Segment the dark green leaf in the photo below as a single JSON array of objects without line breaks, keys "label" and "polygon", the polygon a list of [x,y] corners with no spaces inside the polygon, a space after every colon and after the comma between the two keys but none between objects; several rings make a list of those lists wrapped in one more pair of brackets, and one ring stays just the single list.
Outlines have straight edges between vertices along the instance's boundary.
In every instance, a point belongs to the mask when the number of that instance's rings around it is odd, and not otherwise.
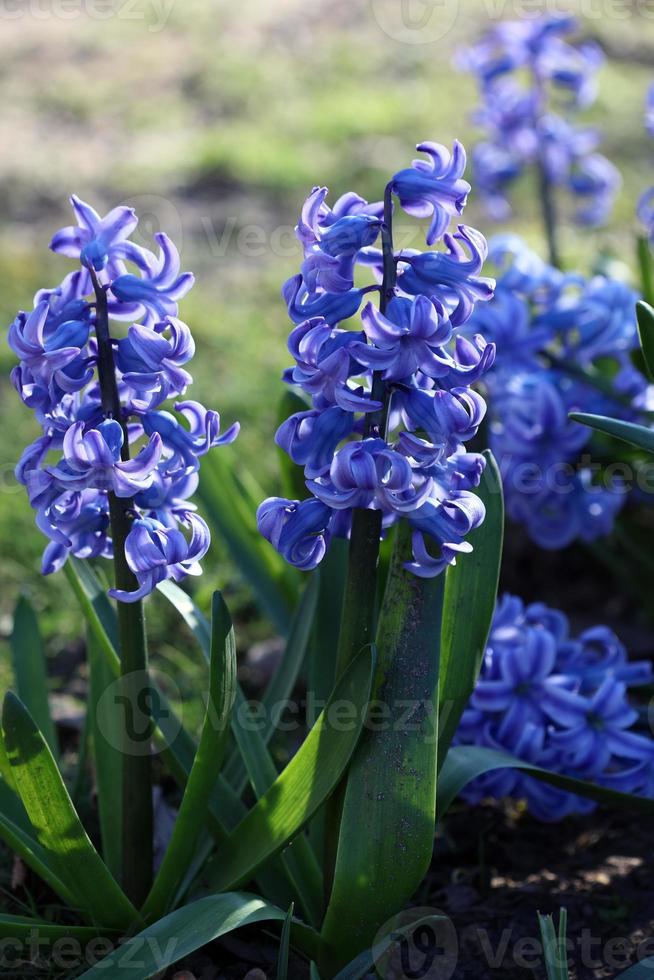
[{"label": "dark green leaf", "polygon": [[654,381],[654,308],[644,301],[640,301],[636,307],[639,337],[642,352],[648,375],[650,381]]},{"label": "dark green leaf", "polygon": [[[203,898],[173,912],[122,944],[119,949],[82,975],[81,980],[101,980],[112,975],[129,980],[148,980],[169,966],[210,942],[241,927],[267,921],[285,921],[286,913],[251,894],[227,893]],[[293,939],[307,948],[315,944],[315,934],[296,922],[293,927]]]},{"label": "dark green leaf", "polygon": [[115,675],[108,664],[96,637],[89,628],[87,639],[87,652],[90,675],[88,716],[95,763],[95,773],[103,857],[109,869],[116,878],[120,875],[122,862],[122,756],[119,747],[122,741],[121,718],[110,698],[103,698],[104,692],[115,682]]},{"label": "dark green leaf", "polygon": [[220,593],[216,592],[213,597],[209,687],[206,711],[199,743],[173,830],[161,867],[143,909],[146,920],[158,919],[169,907],[192,859],[206,822],[206,812],[223,758],[236,691],[236,648],[233,628],[229,612]]},{"label": "dark green leaf", "polygon": [[277,965],[277,980],[287,980],[289,963],[289,949],[291,929],[294,907],[292,902],[284,922],[281,937]]},{"label": "dark green leaf", "polygon": [[375,943],[374,950],[367,950],[361,953],[335,976],[333,980],[361,980],[369,974],[375,972],[375,967],[379,960],[397,941],[398,935],[411,934],[421,926],[435,923],[442,917],[435,915],[429,915],[412,920],[403,925],[401,921],[391,929],[386,937]]},{"label": "dark green leaf", "polygon": [[122,891],[91,843],[73,806],[53,757],[44,739],[25,708],[13,694],[9,693],[5,697],[2,720],[5,745],[21,799],[39,842],[48,854],[49,863],[74,895],[80,911],[95,923],[117,928],[128,928],[139,921],[139,915]]},{"label": "dark green leaf", "polygon": [[406,521],[397,528],[397,540],[377,632],[378,664],[369,720],[348,772],[331,897],[323,926],[324,951],[318,963],[322,973],[331,976],[370,944],[380,926],[407,903],[423,878],[431,859],[435,824],[439,655],[444,578],[420,579],[404,568],[411,551],[411,531]]},{"label": "dark green leaf", "polygon": [[588,426],[595,430],[614,437],[633,445],[650,453],[654,452],[654,431],[638,424],[592,414],[575,412],[570,414],[570,419]]},{"label": "dark green leaf", "polygon": [[[307,837],[299,834],[279,858],[284,867],[304,910],[307,919],[313,926],[320,923],[323,911],[323,883],[320,868]],[[247,770],[257,800],[265,795],[277,778],[278,773],[262,735],[254,725],[245,724],[247,703],[239,687],[233,727],[238,747]]]},{"label": "dark green leaf", "polygon": [[[97,578],[87,563],[69,559],[65,566],[69,580],[82,610],[112,673],[117,677],[120,671],[120,661],[115,647],[117,628],[115,612]],[[164,763],[175,780],[184,789],[195,758],[196,744],[177,717],[162,691],[158,689],[159,713],[154,739]],[[207,813],[207,822],[213,834],[219,839],[236,826],[246,812],[245,807],[225,780],[218,776]],[[285,878],[276,868],[261,868],[257,874],[257,880],[267,895],[287,907],[288,891]],[[202,616],[196,609],[195,615]]]},{"label": "dark green leaf", "polygon": [[501,562],[504,522],[504,511],[501,475],[491,452],[485,451],[486,467],[478,493],[487,508],[484,523],[469,536],[474,553],[462,556],[447,571],[442,625],[439,706],[440,733],[439,738],[439,763],[444,759],[474,687],[480,668],[495,607]]},{"label": "dark green leaf", "polygon": [[654,799],[613,791],[590,782],[554,773],[523,761],[505,752],[471,745],[463,745],[451,748],[444,762],[438,781],[438,817],[442,817],[456,797],[468,782],[484,773],[505,768],[514,768],[522,770],[542,781],[576,794],[593,799],[600,803],[650,814],[654,813]]},{"label": "dark green leaf", "polygon": [[326,555],[317,571],[319,578],[319,590],[313,631],[309,647],[308,670],[308,685],[315,698],[321,702],[327,699],[334,683],[334,673],[348,560],[348,542],[341,538],[333,538]]},{"label": "dark green leaf", "polygon": [[[261,725],[257,733],[261,737],[256,751],[260,751],[262,740],[264,747],[268,744],[277,726],[285,706],[295,687],[307,650],[314,620],[318,595],[319,577],[314,575],[308,581],[292,620],[283,656],[261,699],[263,707]],[[238,753],[233,753],[225,766],[224,775],[240,797],[245,787],[248,778],[242,760]],[[251,733],[245,732],[246,737]]]},{"label": "dark green leaf", "polygon": [[[267,792],[262,796],[235,830],[218,849],[218,853],[207,870],[206,878],[211,888],[217,891],[224,890],[249,879],[262,862],[280,850],[299,833],[338,782],[350,759],[359,738],[369,698],[374,660],[373,650],[365,649],[356,658],[337,684],[329,701],[297,753]],[[336,702],[346,702],[351,710],[347,724],[335,716],[338,710],[333,707]]]},{"label": "dark green leaf", "polygon": [[40,919],[14,915],[0,914],[0,938],[13,938],[27,942],[35,940],[53,940],[73,938],[85,943],[90,941],[99,935],[99,930],[92,926],[75,926],[67,924],[63,925],[56,924]]},{"label": "dark green leaf", "polygon": [[77,904],[76,896],[65,881],[59,876],[59,870],[51,856],[37,840],[24,808],[20,800],[4,781],[0,779],[0,837],[14,853],[20,856],[24,863],[34,871],[65,903],[74,908]]},{"label": "dark green leaf", "polygon": [[654,260],[652,254],[652,246],[649,238],[645,236],[638,237],[637,250],[638,261],[641,275],[642,293],[645,301],[650,304],[654,305]]},{"label": "dark green leaf", "polygon": [[43,734],[54,756],[57,757],[59,752],[58,740],[49,710],[46,665],[46,659],[37,619],[34,609],[25,597],[21,597],[16,606],[14,616],[14,626],[11,638],[11,647],[13,666],[17,692]]},{"label": "dark green leaf", "polygon": [[630,968],[619,975],[615,980],[654,980],[654,957],[648,957]]}]

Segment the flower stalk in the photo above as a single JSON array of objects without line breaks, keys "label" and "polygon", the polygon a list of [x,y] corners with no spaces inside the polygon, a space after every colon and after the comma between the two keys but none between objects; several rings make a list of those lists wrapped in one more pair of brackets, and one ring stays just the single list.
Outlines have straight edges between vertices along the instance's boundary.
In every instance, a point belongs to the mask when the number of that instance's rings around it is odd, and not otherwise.
[{"label": "flower stalk", "polygon": [[[143,601],[130,603],[117,602],[121,666],[120,701],[124,709],[122,764],[122,886],[133,903],[138,906],[147,898],[152,879],[153,831],[152,776],[149,746],[152,730],[152,721],[149,709],[147,647]],[[123,461],[129,460],[129,442],[117,385],[112,343],[109,328],[106,291],[91,268],[91,276],[96,297],[96,316],[95,327],[98,346],[98,372],[103,414],[121,423],[124,435],[121,453]],[[138,583],[126,560],[125,544],[130,528],[129,499],[120,498],[111,491],[108,495],[116,590],[131,592],[138,588]],[[141,721],[138,731],[133,722],[137,716]],[[145,712],[145,725],[141,724]]]},{"label": "flower stalk", "polygon": [[[341,675],[361,649],[373,640],[377,586],[377,571],[382,523],[382,511],[356,508],[353,513],[347,572],[336,664],[336,680]],[[393,296],[397,273],[393,244],[392,217],[393,213],[392,188],[390,184],[385,189],[382,231],[383,278],[380,293],[380,313],[385,313],[389,301]],[[373,374],[372,398],[382,402],[382,409],[369,415],[366,435],[384,438],[391,397],[379,371]]]}]

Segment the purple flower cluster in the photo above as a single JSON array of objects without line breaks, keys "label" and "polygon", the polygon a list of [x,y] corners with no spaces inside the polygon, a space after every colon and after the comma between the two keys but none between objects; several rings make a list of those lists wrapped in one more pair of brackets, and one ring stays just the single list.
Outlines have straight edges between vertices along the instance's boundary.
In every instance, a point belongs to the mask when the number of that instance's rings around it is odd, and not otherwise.
[{"label": "purple flower cluster", "polygon": [[[498,602],[480,675],[457,732],[456,743],[504,750],[531,764],[630,793],[651,796],[654,792],[654,741],[633,731],[638,715],[628,701],[627,688],[653,681],[650,661],[629,662],[623,645],[611,630],[600,625],[572,637],[566,615],[537,602],[526,607],[520,599],[507,594]],[[488,797],[526,799],[530,811],[541,820],[556,821],[571,813],[592,811],[595,803],[541,782],[517,769],[499,769],[476,779],[463,790],[463,797],[472,804]]]},{"label": "purple flower cluster", "polygon": [[596,130],[574,126],[557,108],[567,111],[588,107],[596,97],[596,75],[604,57],[595,44],[573,44],[567,39],[577,31],[577,20],[572,16],[544,15],[536,19],[502,22],[489,31],[477,44],[460,55],[460,66],[474,74],[480,91],[481,105],[474,118],[486,134],[485,139],[476,146],[473,153],[475,183],[484,197],[490,215],[497,220],[504,220],[510,213],[508,194],[511,184],[530,167],[537,166],[549,185],[567,189],[577,204],[576,220],[583,225],[598,225],[607,218],[620,183],[620,177],[614,166],[596,150],[600,140]]},{"label": "purple flower cluster", "polygon": [[[654,187],[650,187],[641,197],[638,203],[637,214],[640,221],[644,227],[651,243],[654,244]],[[647,93],[645,111],[645,126],[648,133],[654,137],[654,83],[652,83],[649,88]]]},{"label": "purple flower cluster", "polygon": [[[462,214],[470,187],[463,178],[467,156],[458,142],[451,152],[435,142],[417,146],[427,156],[394,175],[387,187],[383,204],[369,204],[352,192],[327,205],[327,188],[315,188],[306,200],[296,232],[305,252],[301,271],[284,285],[282,292],[294,325],[287,343],[294,362],[284,379],[311,399],[306,409],[291,416],[279,427],[275,440],[304,471],[309,497],[301,501],[275,497],[264,501],[257,512],[260,531],[289,562],[304,570],[314,568],[322,559],[333,535],[348,536],[354,508],[380,511],[384,530],[404,515],[413,528],[413,573],[434,577],[461,552],[471,550],[464,537],[484,519],[484,507],[474,492],[483,471],[484,457],[465,451],[465,443],[475,435],[486,410],[483,398],[470,387],[493,365],[494,349],[479,335],[467,340],[461,332],[477,302],[491,299],[494,282],[481,276],[487,246],[482,234],[462,224],[452,233],[447,230],[452,217]],[[429,220],[427,242],[444,246],[436,251],[393,251],[391,232],[393,197],[408,214]],[[369,271],[382,284],[359,285],[360,274]],[[343,322],[358,315],[351,327]],[[379,306],[370,300],[377,293]]]},{"label": "purple flower cluster", "polygon": [[[490,243],[490,258],[499,271],[494,300],[475,311],[468,324],[470,331],[479,331],[497,346],[495,369],[484,379],[490,406],[489,444],[501,467],[508,516],[525,525],[531,537],[542,548],[559,549],[578,539],[589,541],[609,533],[626,496],[623,484],[614,479],[609,486],[594,483],[590,460],[581,466],[580,455],[592,437],[592,431],[567,419],[572,410],[632,417],[651,400],[651,387],[631,362],[630,352],[638,345],[635,312],[636,294],[625,284],[598,275],[587,280],[579,274],[565,274],[544,263],[515,236],[499,236]],[[599,359],[613,363],[613,399],[583,379]]]},{"label": "purple flower cluster", "polygon": [[[195,352],[190,330],[178,317],[178,302],[193,286],[193,275],[181,272],[178,252],[166,234],[156,234],[158,255],[128,240],[139,220],[131,208],[117,207],[102,219],[86,202],[71,198],[77,225],[57,231],[50,245],[54,251],[79,261],[81,267],[66,277],[59,287],[37,292],[32,311],[19,313],[9,329],[8,343],[21,361],[12,371],[12,382],[25,404],[34,411],[43,434],[23,452],[16,473],[36,513],[36,523],[49,540],[42,559],[45,574],[61,568],[70,553],[80,558],[111,557],[110,496],[128,500],[131,525],[125,544],[126,559],[140,586],[133,592],[112,592],[121,601],[135,601],[150,593],[159,581],[200,572],[198,563],[209,546],[209,530],[190,501],[198,482],[199,457],[215,446],[231,442],[239,432],[237,423],[221,436],[219,415],[194,401],[176,400],[172,412],[160,407],[170,399],[181,399],[192,380],[187,367]],[[98,367],[100,318],[97,292],[105,299],[110,321],[128,321],[120,339],[107,338],[111,375],[120,417],[112,417],[106,408]]]}]

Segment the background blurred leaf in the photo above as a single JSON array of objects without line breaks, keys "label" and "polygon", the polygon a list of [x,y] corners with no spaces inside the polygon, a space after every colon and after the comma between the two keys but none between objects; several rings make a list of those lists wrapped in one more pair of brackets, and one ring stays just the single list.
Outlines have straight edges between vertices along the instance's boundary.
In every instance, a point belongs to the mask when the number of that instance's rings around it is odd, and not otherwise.
[{"label": "background blurred leaf", "polygon": [[227,460],[224,451],[207,454],[203,462],[199,492],[204,505],[205,517],[227,544],[231,557],[253,590],[262,609],[282,635],[286,635],[289,629],[291,612],[297,591],[299,576],[259,533],[256,523],[256,510],[263,497],[258,500],[251,499],[243,480]]},{"label": "background blurred leaf", "polygon": [[19,697],[30,713],[42,733],[55,757],[59,755],[59,746],[49,707],[45,652],[43,646],[37,618],[31,603],[24,597],[20,597],[17,603],[14,614],[14,625],[11,637],[11,649],[16,687]]}]

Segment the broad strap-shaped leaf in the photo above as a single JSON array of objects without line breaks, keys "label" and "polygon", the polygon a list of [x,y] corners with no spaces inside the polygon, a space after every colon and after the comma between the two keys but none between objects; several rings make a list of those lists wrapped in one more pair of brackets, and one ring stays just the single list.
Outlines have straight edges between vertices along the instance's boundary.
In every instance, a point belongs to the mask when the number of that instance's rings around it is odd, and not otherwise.
[{"label": "broad strap-shaped leaf", "polygon": [[442,917],[435,914],[425,916],[406,923],[401,922],[390,929],[388,935],[375,943],[374,949],[368,949],[361,953],[345,967],[336,974],[333,980],[363,980],[367,976],[375,973],[375,967],[381,957],[385,955],[394,944],[404,935],[410,935],[423,926],[436,924]]},{"label": "broad strap-shaped leaf", "polygon": [[159,583],[157,588],[173,606],[180,615],[195,637],[208,664],[210,660],[211,642],[211,626],[206,617],[195,604],[190,596],[178,585],[170,579]]},{"label": "broad strap-shaped leaf", "polygon": [[654,430],[638,424],[593,414],[572,412],[569,416],[572,420],[588,426],[595,430],[617,438],[650,453],[654,453]]},{"label": "broad strap-shaped leaf", "polygon": [[[66,924],[56,924],[42,919],[16,915],[0,914],[0,938],[10,938],[28,942],[36,937],[40,940],[76,939],[83,943],[88,943],[100,934],[100,929],[92,926],[77,926]],[[102,926],[102,931],[111,931]]]},{"label": "broad strap-shaped leaf", "polygon": [[644,959],[617,976],[614,980],[654,980],[654,956]]},{"label": "broad strap-shaped leaf", "polygon": [[11,692],[5,696],[2,720],[5,745],[19,794],[39,842],[48,854],[49,861],[74,896],[80,911],[96,924],[119,928],[128,928],[139,922],[139,914],[122,891],[91,843],[73,806],[51,752],[26,709]]},{"label": "broad strap-shaped leaf", "polygon": [[[237,682],[235,694],[235,708],[232,714],[232,730],[236,737],[236,744],[212,795],[209,810],[210,816],[218,812],[224,817],[220,828],[225,829],[226,803],[229,822],[227,829],[232,829],[247,811],[239,800],[249,777],[257,798],[266,792],[278,774],[267,744],[284,703],[294,687],[303,658],[315,605],[316,583],[307,587],[295,614],[284,655],[263,697],[265,715],[261,731],[241,724],[241,714],[246,707],[246,698]],[[322,915],[322,886],[319,866],[307,841],[300,835],[285,852],[276,859],[283,870],[284,883],[275,868],[261,869],[258,874],[260,888],[266,894],[281,898],[286,879],[302,906],[308,921],[316,924]],[[192,631],[205,657],[209,657],[210,628],[206,619],[187,594],[174,583],[164,583],[160,590],[177,610]],[[229,771],[238,785],[234,790],[226,777]],[[184,754],[188,759],[188,746],[183,747]]]},{"label": "broad strap-shaped leaf", "polygon": [[[328,702],[297,753],[269,789],[258,801],[239,825],[218,848],[218,853],[207,869],[205,877],[210,887],[218,892],[248,881],[262,863],[280,850],[297,835],[338,783],[350,760],[360,736],[369,700],[375,659],[372,648],[365,648],[355,659],[337,684]],[[340,702],[347,703],[351,713],[346,724],[337,715]]]},{"label": "broad strap-shaped leaf", "polygon": [[4,780],[0,780],[0,837],[14,853],[18,855],[65,903],[72,907],[76,907],[77,901],[76,896],[59,874],[57,863],[36,838],[34,830],[19,798]]},{"label": "broad strap-shaped leaf", "polygon": [[207,519],[226,543],[233,561],[252,589],[263,610],[282,635],[287,635],[299,576],[259,533],[256,523],[256,510],[264,495],[257,500],[252,500],[242,474],[237,475],[227,446],[221,453],[208,454],[203,464],[199,489]]},{"label": "broad strap-shaped leaf", "polygon": [[443,760],[456,731],[462,714],[473,691],[480,669],[495,607],[501,562],[504,526],[504,510],[501,475],[492,454],[485,451],[486,466],[478,492],[486,507],[485,521],[469,536],[474,553],[461,556],[455,565],[448,568],[446,574],[441,643],[441,658],[439,704],[439,762]]},{"label": "broad strap-shaped leaf", "polygon": [[[278,858],[282,864],[304,911],[307,921],[313,925],[319,925],[323,914],[323,883],[321,870],[308,838],[300,833]],[[245,764],[252,788],[258,800],[265,795],[278,777],[278,772],[266,743],[256,727],[251,728],[242,722],[246,715],[247,704],[239,687],[237,694],[235,716],[233,729],[241,756]]]},{"label": "broad strap-shaped leaf", "polygon": [[[228,893],[201,898],[169,914],[122,944],[116,951],[83,974],[80,980],[102,980],[114,976],[126,980],[146,980],[159,974],[169,966],[210,942],[239,928],[259,922],[283,922],[287,914],[280,909],[251,894],[239,893]],[[308,951],[316,945],[317,935],[299,923],[292,923],[293,940]]]},{"label": "broad strap-shaped leaf", "polygon": [[223,758],[237,686],[236,678],[237,670],[235,636],[229,611],[220,593],[215,592],[212,604],[212,634],[208,699],[200,739],[171,837],[161,866],[142,911],[146,921],[157,919],[167,911],[192,859],[206,822],[206,812]]},{"label": "broad strap-shaped leaf", "polygon": [[87,629],[87,655],[89,667],[89,703],[87,717],[92,742],[95,765],[95,775],[103,857],[109,869],[116,878],[120,876],[122,860],[122,755],[119,748],[122,742],[122,715],[116,712],[112,698],[102,697],[116,679],[93,632]]},{"label": "broad strap-shaped leaf", "polygon": [[614,791],[587,781],[552,772],[519,759],[505,752],[472,745],[460,745],[450,749],[439,775],[438,786],[438,814],[439,820],[468,782],[485,773],[504,768],[517,768],[542,781],[569,792],[592,799],[600,803],[650,814],[654,813],[654,799]]},{"label": "broad strap-shaped leaf", "polygon": [[637,253],[638,263],[641,275],[642,294],[645,301],[649,304],[654,305],[654,258],[652,255],[652,246],[648,236],[643,235],[638,237],[637,244]]},{"label": "broad strap-shaped leaf", "polygon": [[[318,597],[319,577],[315,576],[308,580],[292,619],[286,645],[280,662],[262,696],[263,714],[261,726],[257,733],[264,746],[268,744],[275,731],[288,700],[291,696],[296,685],[306,655],[312,632]],[[224,771],[224,776],[234,788],[238,796],[242,794],[247,781],[247,774],[241,757],[235,753],[229,758]]]},{"label": "broad strap-shaped leaf", "polygon": [[[110,669],[116,678],[120,672],[120,662],[116,649],[117,624],[115,611],[99,581],[87,563],[70,558],[65,567],[67,576],[91,631],[95,637]],[[161,752],[161,759],[181,788],[185,787],[195,756],[196,744],[179,720],[163,692],[158,689],[159,714],[153,740]],[[209,828],[216,837],[221,838],[235,827],[247,811],[244,805],[224,779],[218,775],[206,816]],[[257,872],[257,882],[266,895],[286,907],[290,899],[288,885],[285,875],[277,869],[265,867]]]},{"label": "broad strap-shaped leaf", "polygon": [[[261,699],[263,708],[261,723],[257,725],[257,741],[252,751],[260,752],[262,744],[266,747],[275,730],[285,706],[296,684],[305,656],[316,608],[319,582],[316,577],[309,580],[293,617],[284,653],[278,666]],[[173,583],[166,582],[160,586],[160,590],[180,614],[193,633],[206,659],[209,658],[210,627],[202,613],[185,592]],[[241,796],[249,778],[240,750],[236,747],[225,764],[223,776],[234,788],[236,795]],[[245,698],[239,685],[236,696],[238,709],[244,705]],[[247,738],[251,733],[242,729],[237,733],[242,738]],[[238,723],[235,715],[232,724],[233,729]]]},{"label": "broad strap-shaped leaf", "polygon": [[49,707],[45,653],[36,615],[31,604],[25,597],[21,597],[17,603],[14,614],[14,625],[11,638],[11,650],[16,689],[19,697],[25,705],[42,733],[55,757],[59,754],[58,742]]},{"label": "broad strap-shaped leaf", "polygon": [[403,567],[411,554],[411,531],[406,521],[397,528],[397,539],[377,631],[378,661],[369,720],[347,775],[332,891],[322,931],[324,947],[318,964],[322,974],[331,976],[369,946],[381,925],[407,903],[425,875],[432,853],[435,822],[439,656],[444,581],[441,576],[433,579],[419,579]]},{"label": "broad strap-shaped leaf", "polygon": [[318,569],[312,575],[319,576],[319,589],[312,636],[309,646],[309,654],[307,664],[307,677],[309,689],[319,702],[327,699],[334,683],[334,673],[348,561],[348,541],[342,538],[333,538],[326,554]]},{"label": "broad strap-shaped leaf", "polygon": [[650,381],[654,381],[654,308],[644,301],[639,301],[636,306],[638,329],[640,344],[648,376]]}]

